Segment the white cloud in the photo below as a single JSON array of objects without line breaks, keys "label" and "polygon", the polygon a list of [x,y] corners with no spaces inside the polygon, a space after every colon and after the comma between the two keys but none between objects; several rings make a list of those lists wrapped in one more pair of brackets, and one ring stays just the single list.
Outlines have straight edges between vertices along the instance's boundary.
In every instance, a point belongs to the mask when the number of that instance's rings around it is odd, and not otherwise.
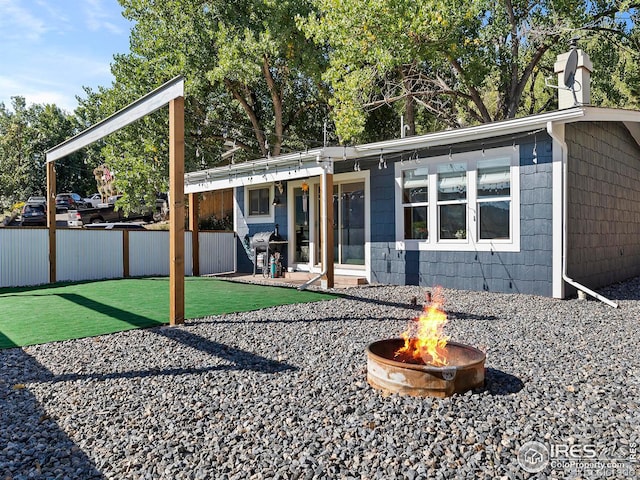
[{"label": "white cloud", "polygon": [[69,25],[71,22],[71,20],[67,14],[60,10],[61,5],[52,5],[51,2],[43,0],[37,0],[36,3],[37,7],[45,12],[46,12],[49,20],[52,20],[57,23],[65,24]]},{"label": "white cloud", "polygon": [[70,97],[59,91],[46,91],[35,91],[25,96],[25,100],[28,105],[33,104],[55,104],[57,107],[70,113],[74,111],[77,106],[77,103],[74,97],[71,104],[70,101]]},{"label": "white cloud", "polygon": [[94,89],[100,86],[108,87],[113,79],[110,68],[114,53],[127,51],[129,27],[128,22],[120,16],[121,9],[116,0],[67,0],[54,2],[45,0],[0,0],[0,101],[10,107],[12,95],[24,97],[28,103],[54,103],[68,111],[77,107],[76,95],[84,96],[83,85]]},{"label": "white cloud", "polygon": [[55,104],[60,108],[71,113],[77,106],[74,94],[61,90],[60,85],[47,85],[46,82],[40,82],[36,79],[26,78],[10,78],[0,76],[0,101],[4,101],[6,107],[11,109],[11,102],[10,97],[17,96],[25,98],[27,105],[36,104]]},{"label": "white cloud", "polygon": [[0,0],[0,9],[3,13],[0,16],[0,38],[11,40],[22,40],[37,41],[46,33],[48,29],[45,21],[27,9],[22,6],[22,2],[18,0]]},{"label": "white cloud", "polygon": [[118,35],[125,33],[121,27],[119,27],[113,20],[113,14],[108,11],[105,7],[102,0],[86,0],[84,3],[84,11],[86,18],[86,24],[90,31],[106,30],[113,34]]},{"label": "white cloud", "polygon": [[111,78],[109,62],[84,55],[75,55],[71,53],[52,49],[47,49],[32,58],[28,65],[23,65],[7,74],[0,76],[0,101],[4,101],[6,106],[10,106],[10,96],[24,96],[28,103],[54,103],[63,109],[71,111],[77,107],[76,95],[84,96],[83,86],[95,88],[99,85],[106,86],[105,79]]}]

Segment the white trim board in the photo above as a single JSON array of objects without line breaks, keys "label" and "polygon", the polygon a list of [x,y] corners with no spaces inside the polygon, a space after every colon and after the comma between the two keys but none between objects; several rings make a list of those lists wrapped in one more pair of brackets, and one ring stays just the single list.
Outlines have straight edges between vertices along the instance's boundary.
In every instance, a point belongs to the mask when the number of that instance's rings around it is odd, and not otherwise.
[{"label": "white trim board", "polygon": [[182,76],[178,76],[107,118],[71,138],[52,148],[46,152],[46,164],[64,157],[99,140],[112,133],[161,108],[174,99],[184,95],[184,80]]}]

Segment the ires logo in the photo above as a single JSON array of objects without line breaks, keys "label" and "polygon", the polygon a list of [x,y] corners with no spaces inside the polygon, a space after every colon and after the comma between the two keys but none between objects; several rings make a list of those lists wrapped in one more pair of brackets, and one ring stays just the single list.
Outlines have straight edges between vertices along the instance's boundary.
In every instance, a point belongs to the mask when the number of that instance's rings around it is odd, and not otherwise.
[{"label": "ires logo", "polygon": [[550,462],[553,465],[562,464],[578,460],[584,462],[592,461],[596,460],[598,455],[595,445],[563,444],[551,444],[547,445],[533,440],[522,445],[518,453],[518,461],[521,467],[526,471],[530,473],[538,473],[545,469]]},{"label": "ires logo", "polygon": [[553,459],[593,459],[597,458],[597,453],[595,445],[582,445],[576,444],[572,445],[562,444],[549,444],[549,456]]}]

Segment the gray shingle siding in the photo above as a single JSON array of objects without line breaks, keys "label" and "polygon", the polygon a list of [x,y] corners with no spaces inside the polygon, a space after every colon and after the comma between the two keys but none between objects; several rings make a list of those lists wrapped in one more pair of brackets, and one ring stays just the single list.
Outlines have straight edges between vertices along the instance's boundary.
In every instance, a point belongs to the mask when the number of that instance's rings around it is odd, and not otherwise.
[{"label": "gray shingle siding", "polygon": [[[378,169],[379,156],[374,158],[359,159],[360,169],[370,171],[370,183],[371,201],[370,205],[371,227],[370,237],[372,242],[392,242],[395,238],[395,201],[394,174],[393,163],[388,162],[388,168]],[[337,162],[334,166],[334,173],[336,174],[353,172],[354,161],[346,161],[344,162]]]},{"label": "gray shingle siding", "polygon": [[[441,285],[449,288],[535,294],[552,296],[552,142],[544,132],[540,132],[520,143],[520,204],[521,252],[476,252],[438,251],[396,251],[395,246],[395,193],[393,189],[393,171],[391,164],[387,170],[371,169],[371,265],[373,282],[398,285],[415,284],[426,286]],[[505,141],[506,146],[512,141]],[[391,184],[391,191],[386,190]]]},{"label": "gray shingle siding", "polygon": [[623,124],[612,122],[587,122],[567,125],[565,134],[568,148],[568,249],[567,268],[569,276],[589,287],[596,288],[640,275],[640,180],[640,149]]}]

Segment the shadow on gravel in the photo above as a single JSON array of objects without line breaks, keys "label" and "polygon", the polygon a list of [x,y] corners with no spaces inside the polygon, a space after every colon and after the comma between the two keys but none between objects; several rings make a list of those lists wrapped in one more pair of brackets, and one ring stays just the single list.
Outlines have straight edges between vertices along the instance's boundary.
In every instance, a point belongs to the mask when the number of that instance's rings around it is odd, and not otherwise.
[{"label": "shadow on gravel", "polygon": [[[281,324],[314,323],[320,324],[327,323],[342,323],[352,321],[352,318],[338,317],[326,317],[324,316],[320,318],[312,317],[301,319],[268,319],[258,318],[254,320],[249,320],[245,319],[235,320],[228,318],[228,315],[224,315],[223,318],[212,318],[190,319],[188,324],[192,325],[207,324],[213,324],[228,325],[239,324],[243,325],[248,324]],[[388,320],[388,318],[381,318],[372,317],[368,318],[357,318],[357,321],[378,322],[382,320]]]},{"label": "shadow on gravel", "polygon": [[77,446],[47,413],[43,407],[25,385],[26,382],[35,381],[52,377],[51,372],[19,348],[0,352],[0,403],[2,407],[0,411],[0,479],[23,478],[64,478],[100,479],[104,477],[87,455]]},{"label": "shadow on gravel", "polygon": [[524,388],[524,383],[517,377],[503,371],[488,367],[485,372],[485,387],[480,391],[485,391],[494,396],[499,396],[517,393]]},{"label": "shadow on gravel", "polygon": [[[156,334],[208,354],[233,363],[233,365],[213,367],[213,370],[220,369],[251,370],[266,373],[273,373],[288,370],[295,370],[293,366],[273,360],[239,349],[216,342],[190,332],[184,329],[169,327],[154,328],[147,331]],[[85,307],[138,327],[144,327],[158,323],[152,319],[74,294],[62,294],[61,296],[70,301],[81,305]],[[183,369],[177,368],[175,374],[194,373],[201,370],[195,369]],[[165,371],[156,371],[155,374]]]},{"label": "shadow on gravel", "polygon": [[298,368],[285,363],[280,362],[243,350],[210,340],[183,329],[169,328],[164,328],[149,330],[152,332],[202,352],[222,359],[232,363],[232,365],[225,366],[221,366],[220,369],[240,370],[250,370],[265,373],[273,373],[285,371],[297,370]]},{"label": "shadow on gravel", "polygon": [[640,300],[640,277],[636,277],[628,281],[611,285],[598,290],[598,293],[612,300]]},{"label": "shadow on gravel", "polygon": [[102,381],[118,379],[149,378],[147,377],[189,375],[217,371],[234,371],[249,370],[264,373],[273,373],[298,370],[297,368],[286,363],[277,361],[239,349],[208,340],[204,338],[186,331],[171,328],[166,330],[147,330],[214,356],[232,363],[228,364],[203,367],[151,368],[144,370],[131,370],[118,372],[98,373],[70,373],[41,377],[34,381],[53,383],[90,380]]},{"label": "shadow on gravel", "polygon": [[447,316],[448,320],[463,320],[486,321],[494,321],[499,319],[499,317],[492,315],[481,315],[473,314],[462,312],[447,310]]},{"label": "shadow on gravel", "polygon": [[[413,298],[408,298],[406,302],[392,301],[386,301],[366,298],[347,293],[333,293],[341,298],[377,305],[381,305],[395,308],[399,308],[421,312],[423,311],[422,299],[414,299],[418,302],[416,305],[412,304]],[[491,315],[477,315],[464,312],[452,311],[447,310],[448,319],[471,320],[481,320],[485,321],[498,320],[498,317]],[[367,287],[370,288],[377,288],[375,287]]]},{"label": "shadow on gravel", "polygon": [[67,478],[100,479],[105,478],[88,457],[48,415],[45,409],[27,387],[28,383],[55,383],[73,381],[124,379],[168,375],[196,374],[211,371],[251,370],[266,373],[296,370],[296,367],[213,341],[179,328],[164,328],[149,329],[148,331],[229,362],[229,364],[200,368],[183,368],[135,370],[121,372],[53,374],[30,355],[17,348],[3,350],[0,354],[0,423],[0,478]]}]

